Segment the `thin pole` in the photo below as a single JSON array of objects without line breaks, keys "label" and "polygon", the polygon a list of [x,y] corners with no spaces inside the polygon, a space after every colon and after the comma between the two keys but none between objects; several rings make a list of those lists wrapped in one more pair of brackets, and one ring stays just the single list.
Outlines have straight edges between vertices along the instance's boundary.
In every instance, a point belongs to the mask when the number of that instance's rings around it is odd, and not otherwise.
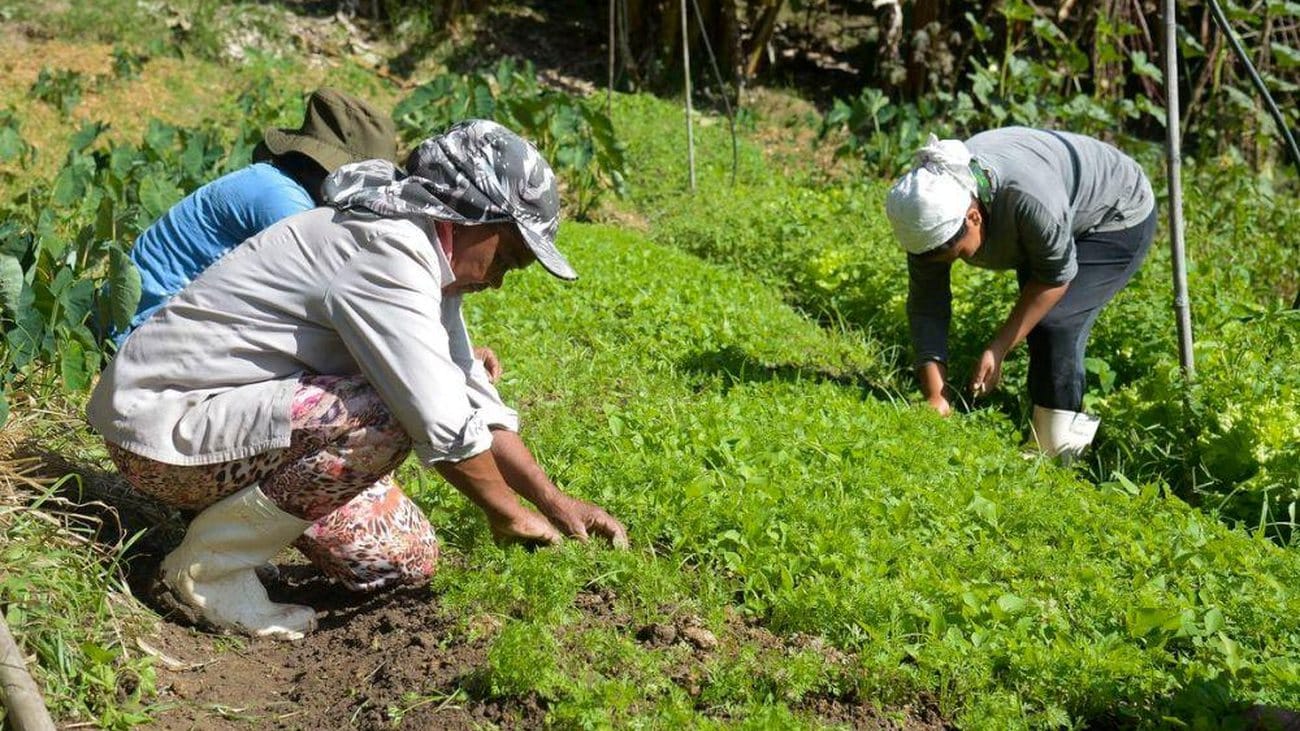
[{"label": "thin pole", "polygon": [[732,146],[732,154],[731,185],[735,186],[738,167],[738,145],[735,121],[735,115],[728,97],[728,91],[726,83],[721,76],[715,55],[712,49],[708,31],[697,0],[690,0],[692,4],[707,54],[709,58],[715,78],[718,84],[728,121]]},{"label": "thin pole", "polygon": [[1177,320],[1180,362],[1184,377],[1189,381],[1195,378],[1192,329],[1185,260],[1185,250],[1181,172],[1181,146],[1179,120],[1179,107],[1175,0],[1164,0],[1163,7],[1165,26],[1165,78],[1167,90],[1166,110],[1167,128],[1167,169],[1170,198],[1169,222],[1173,268],[1174,304]]},{"label": "thin pole", "polygon": [[688,24],[689,17],[688,12],[687,0],[681,0],[681,37],[683,56],[685,99],[690,190],[695,192],[696,186],[695,157],[694,148],[692,111]]}]

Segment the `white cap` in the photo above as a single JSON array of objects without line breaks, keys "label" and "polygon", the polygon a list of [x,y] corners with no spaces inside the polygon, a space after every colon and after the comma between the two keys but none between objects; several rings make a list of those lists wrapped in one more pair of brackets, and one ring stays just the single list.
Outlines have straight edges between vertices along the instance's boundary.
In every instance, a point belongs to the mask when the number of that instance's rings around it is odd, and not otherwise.
[{"label": "white cap", "polygon": [[916,167],[897,181],[886,198],[886,213],[900,246],[910,254],[920,255],[939,247],[956,235],[970,207],[976,188],[970,169],[971,153],[959,140],[939,140],[932,134],[928,142],[916,155]]}]

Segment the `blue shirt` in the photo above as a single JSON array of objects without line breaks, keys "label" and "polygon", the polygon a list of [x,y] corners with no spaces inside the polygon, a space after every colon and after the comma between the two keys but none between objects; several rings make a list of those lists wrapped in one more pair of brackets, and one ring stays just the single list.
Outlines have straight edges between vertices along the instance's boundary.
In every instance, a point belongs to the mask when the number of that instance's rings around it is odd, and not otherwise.
[{"label": "blue shirt", "polygon": [[284,218],[314,208],[315,204],[308,192],[292,178],[269,163],[256,163],[200,187],[170,209],[139,236],[129,255],[141,275],[142,295],[135,315],[126,331],[113,334],[119,349],[127,336],[214,262],[245,240]]}]

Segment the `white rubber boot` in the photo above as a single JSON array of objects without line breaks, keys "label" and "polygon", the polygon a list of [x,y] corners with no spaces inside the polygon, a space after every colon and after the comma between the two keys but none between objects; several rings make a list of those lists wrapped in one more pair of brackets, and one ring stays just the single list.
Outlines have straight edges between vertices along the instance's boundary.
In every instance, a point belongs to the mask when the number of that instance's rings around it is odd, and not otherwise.
[{"label": "white rubber boot", "polygon": [[1035,441],[1042,452],[1051,457],[1058,457],[1062,463],[1067,464],[1078,458],[1094,439],[1100,423],[1100,418],[1079,412],[1057,409],[1051,409],[1035,405],[1033,412],[1032,427]]},{"label": "white rubber boot", "polygon": [[257,486],[253,485],[223,499],[204,510],[192,521],[181,544],[164,559],[161,566],[161,580],[178,601],[197,611],[202,620],[216,627],[256,636],[290,640],[300,639],[316,627],[316,612],[308,606],[272,603],[255,571],[302,534],[311,523],[281,511]]}]

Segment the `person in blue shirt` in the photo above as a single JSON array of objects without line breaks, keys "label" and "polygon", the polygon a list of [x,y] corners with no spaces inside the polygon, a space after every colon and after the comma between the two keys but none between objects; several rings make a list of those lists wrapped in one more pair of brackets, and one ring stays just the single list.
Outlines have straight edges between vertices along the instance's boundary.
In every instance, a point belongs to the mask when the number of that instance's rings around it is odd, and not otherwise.
[{"label": "person in blue shirt", "polygon": [[345,164],[371,159],[396,160],[396,130],[392,120],[363,101],[332,89],[320,89],[309,96],[304,121],[299,129],[268,129],[254,152],[254,164],[224,176],[197,189],[173,207],[139,236],[129,255],[141,275],[142,295],[129,328],[111,334],[119,350],[126,338],[174,296],[224,254],[277,221],[321,205],[320,188],[327,175]]}]

